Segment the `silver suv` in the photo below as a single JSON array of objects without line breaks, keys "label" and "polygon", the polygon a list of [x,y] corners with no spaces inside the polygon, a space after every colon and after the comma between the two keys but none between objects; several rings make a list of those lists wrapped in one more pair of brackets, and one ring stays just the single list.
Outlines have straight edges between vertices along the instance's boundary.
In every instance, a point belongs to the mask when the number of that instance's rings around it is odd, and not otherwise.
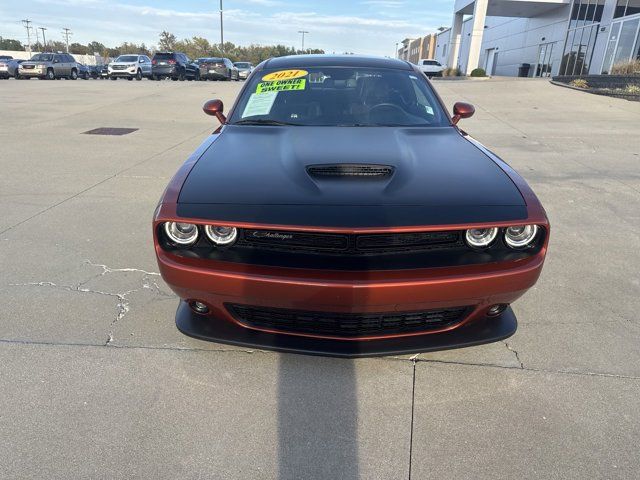
[{"label": "silver suv", "polygon": [[40,53],[35,55],[29,60],[22,62],[19,66],[18,72],[20,77],[25,78],[30,78],[34,77],[52,80],[58,78],[64,77],[72,80],[76,80],[78,76],[78,67],[76,61],[70,54],[64,53]]},{"label": "silver suv", "polygon": [[146,55],[124,54],[126,55],[121,55],[108,65],[108,75],[113,81],[120,77],[126,78],[129,80],[135,79],[140,81],[144,77],[150,78],[152,74],[152,66],[150,58]]}]

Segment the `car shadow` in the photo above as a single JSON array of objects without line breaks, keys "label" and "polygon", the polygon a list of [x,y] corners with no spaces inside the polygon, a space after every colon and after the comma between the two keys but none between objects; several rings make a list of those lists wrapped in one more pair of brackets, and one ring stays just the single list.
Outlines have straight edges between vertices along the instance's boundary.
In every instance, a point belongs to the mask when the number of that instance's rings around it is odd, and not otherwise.
[{"label": "car shadow", "polygon": [[289,354],[279,354],[278,389],[278,480],[305,479],[324,479],[337,478],[348,480],[359,478],[357,430],[357,394],[354,361]]}]

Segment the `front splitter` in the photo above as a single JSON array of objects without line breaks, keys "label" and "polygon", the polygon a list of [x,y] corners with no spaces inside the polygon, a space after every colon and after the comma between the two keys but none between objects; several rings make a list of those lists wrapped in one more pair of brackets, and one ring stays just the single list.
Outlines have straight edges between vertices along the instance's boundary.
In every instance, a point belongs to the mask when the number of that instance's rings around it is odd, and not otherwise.
[{"label": "front splitter", "polygon": [[289,353],[351,358],[411,354],[467,347],[496,342],[510,337],[517,330],[517,321],[511,307],[498,317],[489,317],[476,321],[471,324],[446,332],[380,340],[352,341],[321,339],[283,334],[273,334],[249,329],[229,322],[195,314],[185,301],[181,301],[176,312],[176,326],[183,334],[202,340],[231,345]]}]

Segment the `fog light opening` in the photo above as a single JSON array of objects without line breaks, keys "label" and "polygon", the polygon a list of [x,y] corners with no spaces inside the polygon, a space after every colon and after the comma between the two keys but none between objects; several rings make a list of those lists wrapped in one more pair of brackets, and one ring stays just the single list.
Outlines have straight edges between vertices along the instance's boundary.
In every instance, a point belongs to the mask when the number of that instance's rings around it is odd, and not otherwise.
[{"label": "fog light opening", "polygon": [[508,305],[509,304],[498,304],[491,306],[487,312],[487,316],[493,317],[497,316],[501,314],[507,309]]},{"label": "fog light opening", "polygon": [[203,315],[209,313],[209,309],[207,305],[201,302],[197,301],[190,301],[190,306],[195,313]]}]

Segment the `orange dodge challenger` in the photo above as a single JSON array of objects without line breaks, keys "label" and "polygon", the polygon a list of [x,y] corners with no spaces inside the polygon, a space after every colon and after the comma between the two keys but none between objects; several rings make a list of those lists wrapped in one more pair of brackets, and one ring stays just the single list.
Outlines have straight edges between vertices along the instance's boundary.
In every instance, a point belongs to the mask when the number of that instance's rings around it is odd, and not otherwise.
[{"label": "orange dodge challenger", "polygon": [[399,60],[354,56],[310,55],[267,59],[252,72],[227,117],[219,100],[208,101],[203,109],[223,123],[180,168],[160,200],[153,223],[155,249],[162,278],[181,299],[176,316],[177,329],[190,336],[216,342],[290,352],[348,357],[412,353],[476,345],[505,339],[514,333],[518,324],[510,305],[536,283],[542,269],[549,239],[549,224],[543,207],[525,181],[503,161],[456,126],[459,120],[473,115],[473,106],[457,102],[451,117],[426,77],[412,64]]}]

